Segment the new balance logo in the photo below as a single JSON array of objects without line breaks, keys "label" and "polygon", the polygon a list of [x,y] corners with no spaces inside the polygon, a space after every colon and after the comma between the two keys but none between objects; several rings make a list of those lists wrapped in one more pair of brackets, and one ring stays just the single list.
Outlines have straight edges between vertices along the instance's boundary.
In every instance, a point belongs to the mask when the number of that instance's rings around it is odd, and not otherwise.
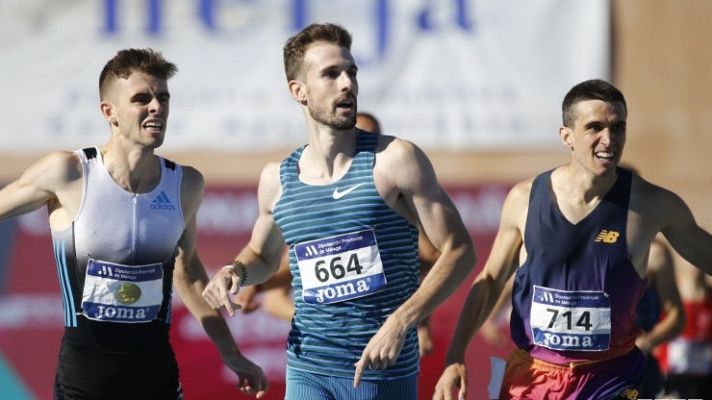
[{"label": "new balance logo", "polygon": [[634,400],[638,399],[639,394],[637,390],[628,388],[630,389],[625,389],[619,396],[619,398]]},{"label": "new balance logo", "polygon": [[604,243],[611,244],[616,242],[620,235],[620,233],[616,231],[611,231],[604,229],[602,229],[600,233],[598,235],[595,240],[595,242],[600,243]]},{"label": "new balance logo", "polygon": [[336,200],[340,199],[345,196],[352,192],[362,185],[366,183],[364,182],[354,185],[343,191],[339,191],[339,188],[336,188],[333,193],[332,197]]},{"label": "new balance logo", "polygon": [[159,195],[154,198],[150,205],[150,209],[155,210],[175,210],[175,205],[173,205],[170,199],[167,194],[163,190]]}]

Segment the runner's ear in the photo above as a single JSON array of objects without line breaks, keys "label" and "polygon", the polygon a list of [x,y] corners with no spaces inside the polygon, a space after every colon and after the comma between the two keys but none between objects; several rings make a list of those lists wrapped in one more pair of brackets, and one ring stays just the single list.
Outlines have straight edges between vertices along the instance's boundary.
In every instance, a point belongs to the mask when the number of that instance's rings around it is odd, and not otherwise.
[{"label": "runner's ear", "polygon": [[569,128],[565,126],[561,126],[559,130],[560,137],[562,144],[570,150],[573,150],[573,131]]},{"label": "runner's ear", "polygon": [[295,100],[304,106],[308,105],[305,87],[304,83],[298,80],[290,80],[288,84],[290,92]]},{"label": "runner's ear", "polygon": [[114,106],[111,102],[107,101],[102,101],[100,104],[101,111],[104,118],[110,125],[114,126],[118,126],[118,123],[116,115],[114,111]]}]

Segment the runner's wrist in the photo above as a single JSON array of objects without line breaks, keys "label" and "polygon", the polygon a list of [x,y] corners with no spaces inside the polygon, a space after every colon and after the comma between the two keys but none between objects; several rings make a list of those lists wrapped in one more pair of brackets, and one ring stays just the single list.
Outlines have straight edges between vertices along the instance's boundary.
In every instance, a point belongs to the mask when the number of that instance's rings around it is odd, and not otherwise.
[{"label": "runner's wrist", "polygon": [[213,341],[220,355],[223,360],[227,360],[233,357],[238,357],[243,356],[234,340],[230,337],[223,340],[219,340]]},{"label": "runner's wrist", "polygon": [[429,326],[430,320],[430,316],[427,317],[419,321],[417,325],[418,328],[428,328]]},{"label": "runner's wrist", "polygon": [[465,358],[464,353],[449,351],[446,353],[445,360],[445,366],[447,366],[453,364],[464,364],[465,360]]},{"label": "runner's wrist", "polygon": [[390,324],[397,326],[400,330],[404,332],[411,328],[417,327],[418,321],[413,314],[408,313],[402,309],[397,309],[394,313],[389,316],[387,320],[390,320]]},{"label": "runner's wrist", "polygon": [[240,279],[240,287],[247,286],[247,282],[248,274],[247,268],[244,263],[236,259],[225,267],[231,267],[233,273],[235,273]]},{"label": "runner's wrist", "polygon": [[455,363],[459,363],[464,364],[465,360],[465,355],[469,341],[458,340],[457,331],[455,337],[447,350],[445,354],[445,361],[447,365]]}]

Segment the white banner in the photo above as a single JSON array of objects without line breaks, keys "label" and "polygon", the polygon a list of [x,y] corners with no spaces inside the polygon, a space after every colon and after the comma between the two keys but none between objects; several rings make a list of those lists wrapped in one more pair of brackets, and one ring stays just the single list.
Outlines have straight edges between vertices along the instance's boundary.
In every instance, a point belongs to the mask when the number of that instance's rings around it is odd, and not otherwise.
[{"label": "white banner", "polygon": [[580,80],[608,77],[610,60],[609,0],[572,1],[566,0],[55,0],[1,0],[0,5],[0,152],[36,149],[76,148],[104,143],[110,133],[98,109],[98,77],[103,64],[121,48],[153,46],[178,65],[180,71],[169,83],[172,99],[166,147],[172,150],[204,149],[237,151],[270,150],[296,146],[306,141],[304,119],[287,89],[282,60],[282,47],[286,39],[308,23],[326,21],[340,23],[354,34],[353,52],[359,65],[359,110],[372,112],[381,119],[385,132],[408,139],[427,149],[468,151],[558,146],[561,100],[568,89]]}]

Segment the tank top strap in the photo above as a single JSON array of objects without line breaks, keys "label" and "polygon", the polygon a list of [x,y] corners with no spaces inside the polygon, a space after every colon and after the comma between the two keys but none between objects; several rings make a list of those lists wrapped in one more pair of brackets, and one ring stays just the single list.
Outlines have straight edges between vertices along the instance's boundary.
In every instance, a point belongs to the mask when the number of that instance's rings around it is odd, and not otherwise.
[{"label": "tank top strap", "polygon": [[613,187],[607,194],[605,198],[609,202],[620,207],[620,209],[625,211],[626,213],[629,205],[630,194],[631,190],[632,174],[630,171],[619,167],[617,170],[617,179]]},{"label": "tank top strap", "polygon": [[292,152],[291,154],[281,161],[280,166],[280,182],[283,188],[290,186],[293,182],[298,181],[298,163],[306,146],[307,145],[303,145]]},{"label": "tank top strap", "polygon": [[552,170],[547,171],[542,173],[536,176],[532,184],[532,187],[530,193],[530,209],[533,204],[537,204],[543,203],[551,199],[550,191]]}]

